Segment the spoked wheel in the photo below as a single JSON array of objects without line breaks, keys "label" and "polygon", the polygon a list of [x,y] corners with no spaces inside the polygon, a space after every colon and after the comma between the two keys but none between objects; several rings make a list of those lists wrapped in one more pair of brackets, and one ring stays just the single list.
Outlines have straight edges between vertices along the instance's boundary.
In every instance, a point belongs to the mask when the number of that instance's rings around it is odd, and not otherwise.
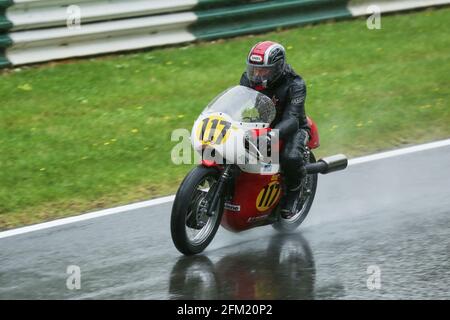
[{"label": "spoked wheel", "polygon": [[186,177],[182,183],[176,195],[172,210],[171,219],[171,229],[172,239],[177,249],[183,254],[188,255],[196,254],[202,252],[212,240],[220,224],[223,211],[223,197],[221,197],[211,217],[207,216],[204,209],[207,205],[205,197],[209,192],[213,192],[219,178],[220,174],[217,169],[198,166],[191,171]]},{"label": "spoked wheel", "polygon": [[[299,194],[299,198],[297,202],[297,207],[296,214],[289,219],[285,219],[280,216],[279,220],[271,225],[278,231],[287,232],[295,230],[304,220],[308,214],[314,199],[317,187],[318,174],[308,174],[305,178],[306,180],[300,193]],[[316,160],[314,154],[310,151],[309,159],[309,163],[313,163],[317,161]]]}]

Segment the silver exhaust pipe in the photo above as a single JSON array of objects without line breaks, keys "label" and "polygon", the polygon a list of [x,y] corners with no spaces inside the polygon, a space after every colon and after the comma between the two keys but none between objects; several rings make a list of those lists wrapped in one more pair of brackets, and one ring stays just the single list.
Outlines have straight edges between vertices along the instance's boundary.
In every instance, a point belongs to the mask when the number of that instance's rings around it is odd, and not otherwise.
[{"label": "silver exhaust pipe", "polygon": [[344,170],[348,165],[348,160],[346,156],[342,154],[337,154],[339,155],[335,155],[323,158],[314,163],[307,164],[305,167],[308,174],[313,174],[317,173],[326,174],[337,171]]},{"label": "silver exhaust pipe", "polygon": [[323,158],[318,161],[324,161],[327,165],[327,170],[321,173],[325,174],[329,173],[346,169],[348,165],[348,160],[346,156],[342,154],[332,156]]}]

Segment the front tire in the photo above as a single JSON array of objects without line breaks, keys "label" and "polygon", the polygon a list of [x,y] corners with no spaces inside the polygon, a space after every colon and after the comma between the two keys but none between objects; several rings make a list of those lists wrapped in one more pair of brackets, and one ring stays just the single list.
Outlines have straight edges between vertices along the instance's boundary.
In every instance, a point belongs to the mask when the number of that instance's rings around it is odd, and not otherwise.
[{"label": "front tire", "polygon": [[[318,178],[318,174],[308,174],[306,177],[307,181],[306,181],[304,189],[300,195],[300,197],[304,197],[300,205],[300,208],[295,215],[288,219],[282,218],[280,214],[278,219],[273,225],[272,223],[273,228],[281,232],[291,232],[298,228],[304,220],[308,214],[313,203],[317,187]],[[314,154],[310,151],[309,159],[309,163],[313,163],[317,161],[316,160]],[[276,209],[279,210],[279,207]]]},{"label": "front tire", "polygon": [[210,167],[198,166],[191,170],[180,186],[176,195],[172,209],[171,218],[171,231],[172,239],[176,248],[182,253],[186,255],[193,255],[201,252],[207,247],[214,237],[220,224],[223,212],[223,198],[221,195],[216,208],[213,210],[214,214],[209,218],[198,209],[206,194],[216,186],[221,174],[218,169]]}]

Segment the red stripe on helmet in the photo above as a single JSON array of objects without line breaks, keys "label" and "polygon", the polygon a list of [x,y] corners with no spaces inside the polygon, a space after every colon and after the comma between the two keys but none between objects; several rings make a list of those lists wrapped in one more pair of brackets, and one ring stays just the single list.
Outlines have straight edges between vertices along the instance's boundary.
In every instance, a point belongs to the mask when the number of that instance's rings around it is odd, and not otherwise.
[{"label": "red stripe on helmet", "polygon": [[259,64],[264,64],[265,57],[267,49],[269,49],[272,45],[277,44],[271,41],[265,41],[259,43],[254,46],[250,52],[248,59],[250,63]]},{"label": "red stripe on helmet", "polygon": [[275,44],[274,42],[270,41],[265,41],[260,43],[259,43],[253,48],[252,53],[253,54],[258,54],[264,56],[266,52],[267,49],[271,46]]}]

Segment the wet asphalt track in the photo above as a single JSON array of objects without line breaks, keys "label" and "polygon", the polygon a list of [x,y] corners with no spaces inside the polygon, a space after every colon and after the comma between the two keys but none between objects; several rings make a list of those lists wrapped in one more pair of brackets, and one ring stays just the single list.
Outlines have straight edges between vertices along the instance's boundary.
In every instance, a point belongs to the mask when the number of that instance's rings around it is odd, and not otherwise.
[{"label": "wet asphalt track", "polygon": [[[202,256],[183,258],[175,249],[170,238],[169,223],[171,204],[162,205],[80,222],[0,239],[0,299],[199,299],[432,299],[450,299],[450,146],[351,166],[346,171],[319,178],[318,192],[309,216],[296,234],[280,237],[270,226],[252,230],[236,235],[220,229],[215,239]],[[78,265],[81,270],[81,290],[66,289],[67,265]],[[378,266],[381,273],[381,290],[369,290],[366,283],[368,266]]]}]

